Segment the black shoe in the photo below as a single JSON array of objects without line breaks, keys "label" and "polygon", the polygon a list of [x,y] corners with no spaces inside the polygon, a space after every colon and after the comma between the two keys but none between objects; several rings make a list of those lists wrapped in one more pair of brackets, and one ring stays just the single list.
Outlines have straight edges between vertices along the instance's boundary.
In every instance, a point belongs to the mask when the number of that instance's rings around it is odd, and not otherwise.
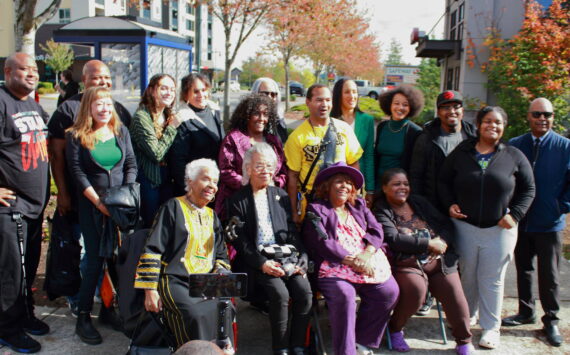
[{"label": "black shoe", "polygon": [[91,345],[96,345],[102,343],[102,338],[100,334],[97,330],[93,325],[91,321],[90,312],[80,312],[77,319],[76,328],[76,333],[80,338],[84,342]]},{"label": "black shoe", "polygon": [[536,319],[535,316],[526,317],[522,315],[518,314],[516,314],[516,315],[504,318],[502,321],[502,326],[517,326],[527,324],[532,324],[536,323]]},{"label": "black shoe", "polygon": [[98,319],[101,324],[111,326],[114,330],[118,331],[122,331],[123,328],[121,319],[117,312],[116,312],[114,307],[107,308],[102,305],[100,309],[99,315]]},{"label": "black shoe", "polygon": [[273,355],[289,355],[289,353],[288,349],[280,349],[276,350],[273,350]]},{"label": "black shoe", "polygon": [[557,325],[545,325],[543,329],[543,331],[545,334],[549,343],[553,346],[558,347],[563,343],[563,339],[561,334]]},{"label": "black shoe", "polygon": [[0,338],[0,344],[7,346],[13,350],[20,353],[35,353],[40,351],[41,347],[40,343],[35,340],[28,335],[23,331],[18,332],[18,333],[3,337]]},{"label": "black shoe", "polygon": [[306,349],[303,347],[293,347],[290,352],[291,355],[305,355],[306,353]]},{"label": "black shoe", "polygon": [[49,333],[50,329],[48,325],[46,323],[32,315],[32,317],[25,320],[23,322],[22,326],[24,331],[30,334],[38,336],[44,335],[48,333]]},{"label": "black shoe", "polygon": [[428,297],[427,297],[425,302],[422,306],[416,313],[416,315],[421,316],[426,316],[430,311],[433,305],[433,302],[434,298],[430,296]]}]

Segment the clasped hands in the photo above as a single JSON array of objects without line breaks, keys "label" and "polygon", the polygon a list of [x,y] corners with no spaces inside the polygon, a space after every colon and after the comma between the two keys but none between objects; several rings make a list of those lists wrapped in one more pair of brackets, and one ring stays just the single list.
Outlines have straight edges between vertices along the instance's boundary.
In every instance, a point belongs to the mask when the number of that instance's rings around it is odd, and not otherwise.
[{"label": "clasped hands", "polygon": [[[282,265],[278,262],[274,260],[268,260],[262,265],[261,270],[262,272],[270,276],[277,277],[281,277],[285,276],[285,272],[282,267]],[[305,274],[304,270],[300,267],[296,265],[294,274],[304,275]]]},{"label": "clasped hands", "polygon": [[357,272],[362,273],[368,276],[373,276],[375,272],[374,266],[372,262],[372,256],[376,252],[369,249],[365,249],[365,250],[358,254],[354,255],[349,255],[344,258],[342,262],[344,264],[350,266],[353,270]]}]

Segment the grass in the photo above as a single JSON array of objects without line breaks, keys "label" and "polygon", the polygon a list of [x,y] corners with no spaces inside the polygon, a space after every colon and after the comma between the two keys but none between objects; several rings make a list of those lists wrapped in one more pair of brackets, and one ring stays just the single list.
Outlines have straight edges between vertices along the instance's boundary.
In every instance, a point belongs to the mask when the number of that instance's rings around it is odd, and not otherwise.
[{"label": "grass", "polygon": [[[377,120],[382,119],[385,115],[380,109],[378,101],[367,97],[361,97],[359,100],[359,106],[362,111],[371,115]],[[308,108],[305,103],[304,104],[296,105],[291,108],[291,111],[304,112],[304,118],[309,117],[309,113]]]}]

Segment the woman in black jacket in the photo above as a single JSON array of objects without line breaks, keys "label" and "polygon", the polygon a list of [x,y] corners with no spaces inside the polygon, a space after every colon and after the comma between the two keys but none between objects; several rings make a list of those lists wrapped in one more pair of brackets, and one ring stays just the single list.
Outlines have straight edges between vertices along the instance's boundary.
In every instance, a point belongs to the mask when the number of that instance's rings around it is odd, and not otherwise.
[{"label": "woman in black jacket", "polygon": [[167,165],[173,180],[174,196],[181,196],[185,194],[185,169],[187,164],[195,159],[205,158],[217,161],[220,147],[225,134],[220,115],[220,111],[216,104],[209,100],[210,96],[210,82],[206,76],[196,73],[192,73],[181,79],[180,100],[184,103],[177,116],[184,122],[177,129],[177,134],[170,148],[167,158]]},{"label": "woman in black jacket", "polygon": [[[243,227],[236,227],[237,237],[234,243],[237,253],[238,263],[244,263],[247,271],[250,293],[255,283],[262,286],[269,298],[269,315],[272,332],[272,345],[274,354],[304,354],[304,343],[312,300],[312,292],[306,276],[307,266],[307,257],[292,219],[290,203],[287,193],[282,189],[271,185],[277,164],[277,157],[272,147],[266,143],[257,143],[244,154],[242,183],[247,185],[233,195],[228,201],[228,217],[231,221],[235,216],[244,222]],[[297,260],[276,259],[261,249],[270,245],[282,247],[289,245],[293,246],[300,252]],[[286,339],[289,309],[288,311],[289,298],[292,298],[292,315],[290,337]]]},{"label": "woman in black jacket", "polygon": [[[66,152],[69,168],[74,178],[79,197],[78,206],[78,215],[85,246],[86,269],[83,275],[79,295],[79,313],[76,328],[76,332],[83,341],[89,344],[98,344],[102,342],[101,336],[91,323],[90,313],[92,309],[95,291],[102,269],[105,257],[109,257],[100,247],[107,240],[111,240],[111,244],[117,241],[115,229],[106,206],[101,202],[100,195],[107,188],[135,182],[137,174],[136,160],[127,128],[122,125],[115,111],[110,91],[103,87],[96,87],[85,90],[75,124],[68,130],[66,138]],[[102,305],[99,320],[104,323],[110,323],[115,329],[120,329],[120,320],[112,307],[107,308]]]},{"label": "woman in black jacket", "polygon": [[479,345],[488,348],[496,348],[500,343],[501,312],[504,287],[503,282],[507,266],[512,257],[517,238],[517,224],[524,217],[534,197],[535,189],[532,169],[526,157],[517,149],[500,142],[507,123],[507,116],[504,110],[499,107],[486,107],[477,112],[476,121],[479,137],[462,142],[448,157],[444,163],[439,179],[438,188],[442,205],[452,218],[457,230],[456,246],[460,259],[462,285],[467,299],[473,324],[478,314],[483,333]]},{"label": "woman in black jacket", "polygon": [[442,214],[427,200],[421,196],[410,194],[410,188],[406,172],[399,168],[393,168],[386,171],[382,178],[382,193],[375,203],[375,216],[382,225],[385,239],[392,253],[392,272],[400,288],[400,297],[389,324],[393,349],[400,351],[408,351],[409,347],[403,337],[403,328],[408,320],[422,305],[428,290],[441,301],[450,323],[457,343],[456,352],[461,355],[469,354],[474,351],[471,341],[471,335],[469,321],[469,311],[457,270],[458,257],[453,248],[454,238],[454,228],[449,218]]}]

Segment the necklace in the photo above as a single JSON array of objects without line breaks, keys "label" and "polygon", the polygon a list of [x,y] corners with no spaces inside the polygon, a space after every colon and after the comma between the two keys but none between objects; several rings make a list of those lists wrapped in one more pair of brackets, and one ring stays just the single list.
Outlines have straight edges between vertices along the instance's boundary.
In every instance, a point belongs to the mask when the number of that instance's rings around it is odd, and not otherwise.
[{"label": "necklace", "polygon": [[404,123],[400,128],[396,130],[392,129],[391,124],[393,120],[389,120],[388,125],[388,129],[393,133],[397,133],[401,131],[406,127],[409,121]]}]

